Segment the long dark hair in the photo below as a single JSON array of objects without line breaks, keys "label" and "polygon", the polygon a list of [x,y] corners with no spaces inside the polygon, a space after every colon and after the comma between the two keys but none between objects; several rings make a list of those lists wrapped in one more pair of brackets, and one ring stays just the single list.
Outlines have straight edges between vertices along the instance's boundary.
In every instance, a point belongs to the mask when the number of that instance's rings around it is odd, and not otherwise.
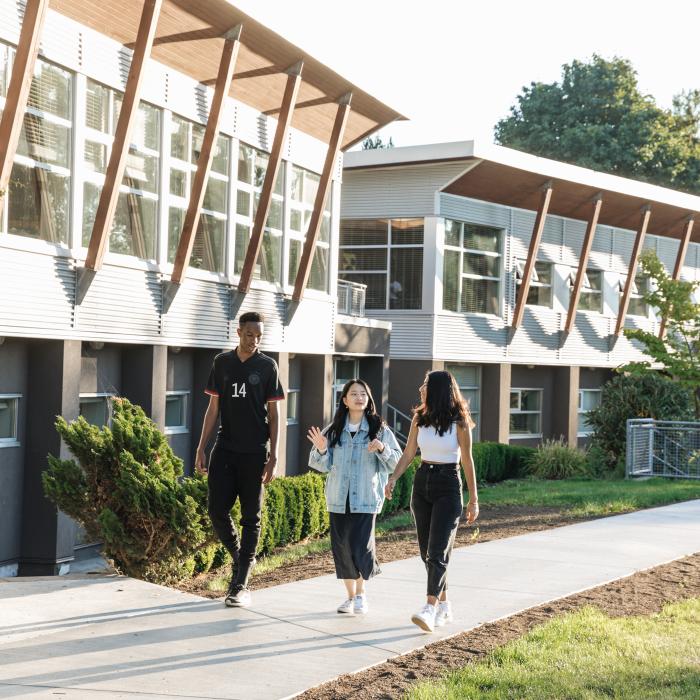
[{"label": "long dark hair", "polygon": [[417,426],[434,427],[440,436],[450,429],[451,424],[456,423],[465,427],[473,428],[475,424],[470,415],[468,403],[463,397],[455,379],[451,373],[447,371],[435,370],[426,373],[426,385],[425,400],[412,410],[417,417]]},{"label": "long dark hair", "polygon": [[364,411],[369,427],[369,437],[370,441],[376,438],[384,423],[383,419],[376,411],[375,403],[369,386],[364,380],[357,378],[348,381],[343,387],[338,406],[332,422],[324,431],[329,442],[330,448],[341,444],[340,439],[345,426],[349,410],[343,401],[350,389],[354,384],[358,384],[362,386],[367,394],[368,400],[368,404]]}]

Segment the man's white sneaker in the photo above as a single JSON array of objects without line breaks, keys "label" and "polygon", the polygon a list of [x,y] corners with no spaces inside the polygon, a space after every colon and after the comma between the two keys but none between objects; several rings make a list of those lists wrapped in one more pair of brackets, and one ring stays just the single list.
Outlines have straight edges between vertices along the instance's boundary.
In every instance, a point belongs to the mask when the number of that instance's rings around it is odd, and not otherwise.
[{"label": "man's white sneaker", "polygon": [[348,614],[353,615],[355,611],[354,606],[354,598],[350,598],[345,601],[337,608],[337,612],[341,614]]},{"label": "man's white sneaker", "polygon": [[235,585],[230,587],[225,600],[225,605],[228,607],[247,607],[251,605],[251,594],[248,589],[240,585]]},{"label": "man's white sneaker", "polygon": [[436,610],[435,605],[427,604],[418,612],[413,614],[411,618],[412,622],[422,629],[427,632],[433,632],[435,626]]},{"label": "man's white sneaker", "polygon": [[450,601],[444,601],[439,603],[436,614],[435,619],[435,626],[442,626],[453,621],[453,616]]},{"label": "man's white sneaker", "polygon": [[366,614],[368,611],[368,604],[367,599],[365,594],[357,594],[354,599],[354,614]]}]

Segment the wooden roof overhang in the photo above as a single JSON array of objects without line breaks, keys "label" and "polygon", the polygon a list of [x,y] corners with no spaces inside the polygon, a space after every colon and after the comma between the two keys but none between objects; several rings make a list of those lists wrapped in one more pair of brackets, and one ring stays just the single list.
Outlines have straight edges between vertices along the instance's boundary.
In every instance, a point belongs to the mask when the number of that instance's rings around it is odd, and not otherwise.
[{"label": "wooden roof overhang", "polygon": [[[242,12],[225,0],[164,0],[150,57],[209,86],[215,83],[225,40],[224,35],[239,24],[243,27],[236,69],[229,91],[230,96],[266,114],[278,117],[287,81],[285,70],[301,60],[305,66],[291,126],[326,143],[332,134],[339,98],[352,92],[352,105],[340,150],[347,149],[374,131],[391,122],[406,118],[357,87],[305,52]],[[50,8],[129,47],[134,45],[143,8],[143,0],[102,0],[93,3],[81,0],[50,0]]]}]

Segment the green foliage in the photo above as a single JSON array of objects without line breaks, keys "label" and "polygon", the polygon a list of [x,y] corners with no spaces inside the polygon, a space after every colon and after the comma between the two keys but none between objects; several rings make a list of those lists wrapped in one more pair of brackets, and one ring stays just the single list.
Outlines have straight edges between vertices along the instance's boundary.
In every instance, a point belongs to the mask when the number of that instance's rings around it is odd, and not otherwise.
[{"label": "green foliage", "polygon": [[77,460],[61,460],[49,455],[49,467],[42,476],[45,493],[60,509],[82,524],[91,539],[103,541],[106,553],[125,574],[154,581],[166,581],[192,573],[197,565],[203,566],[214,557],[212,536],[206,511],[206,485],[201,476],[181,480],[182,462],[175,456],[163,435],[141,409],[124,399],[114,399],[112,428],[96,428],[81,417],[69,424],[60,416],[56,422],[57,430]]},{"label": "green foliage", "polygon": [[393,148],[394,146],[393,139],[391,136],[386,144],[382,139],[381,136],[378,135],[374,137],[370,136],[364,139],[362,143],[362,150],[382,149]]},{"label": "green foliage", "polygon": [[[643,272],[652,282],[649,290],[644,295],[644,301],[658,310],[659,316],[667,318],[666,335],[660,339],[657,334],[638,329],[625,329],[625,336],[638,341],[643,345],[645,353],[664,368],[663,372],[693,394],[696,419],[700,419],[700,305],[694,302],[693,295],[700,283],[673,279],[653,251],[647,250],[639,257]],[[642,376],[652,371],[649,361],[628,364],[624,369],[637,376]]]},{"label": "green foliage", "polygon": [[589,62],[575,60],[563,66],[561,81],[549,84],[533,82],[523,89],[509,115],[495,126],[495,135],[497,143],[531,153],[598,170],[694,192],[700,191],[700,142],[698,138],[700,92],[692,91],[675,96],[672,110],[661,109],[651,96],[643,94],[639,89],[636,72],[629,61],[616,57],[610,60],[594,55]]},{"label": "green foliage", "polygon": [[420,465],[420,458],[415,458],[409,467],[399,479],[396,484],[391,499],[386,499],[383,508],[379,517],[383,517],[400,510],[407,510],[410,506],[410,501],[414,478],[416,470]]},{"label": "green foliage", "polygon": [[537,479],[568,479],[590,475],[589,466],[586,453],[578,448],[570,446],[563,439],[557,440],[545,440],[532,454],[529,461],[530,472]]},{"label": "green foliage", "polygon": [[604,464],[609,469],[615,469],[620,461],[624,460],[626,445],[626,420],[632,418],[653,418],[663,420],[688,420],[693,417],[690,396],[686,388],[653,371],[648,371],[636,376],[625,374],[618,374],[603,386],[600,405],[587,413],[587,421],[593,427],[592,444],[598,450]]},{"label": "green foliage", "polygon": [[499,443],[485,442],[472,444],[472,454],[475,466],[476,475],[478,482],[496,482],[521,476],[527,472],[527,464],[535,448],[520,446],[513,446]]}]

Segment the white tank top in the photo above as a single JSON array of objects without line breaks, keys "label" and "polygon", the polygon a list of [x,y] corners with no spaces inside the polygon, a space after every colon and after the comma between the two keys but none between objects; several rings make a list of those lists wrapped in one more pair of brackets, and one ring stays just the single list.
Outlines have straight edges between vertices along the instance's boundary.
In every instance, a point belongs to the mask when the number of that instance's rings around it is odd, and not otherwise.
[{"label": "white tank top", "polygon": [[434,427],[419,426],[417,440],[421,452],[422,461],[438,463],[459,463],[460,451],[458,442],[456,425],[453,423],[448,431],[446,431],[441,437]]}]

